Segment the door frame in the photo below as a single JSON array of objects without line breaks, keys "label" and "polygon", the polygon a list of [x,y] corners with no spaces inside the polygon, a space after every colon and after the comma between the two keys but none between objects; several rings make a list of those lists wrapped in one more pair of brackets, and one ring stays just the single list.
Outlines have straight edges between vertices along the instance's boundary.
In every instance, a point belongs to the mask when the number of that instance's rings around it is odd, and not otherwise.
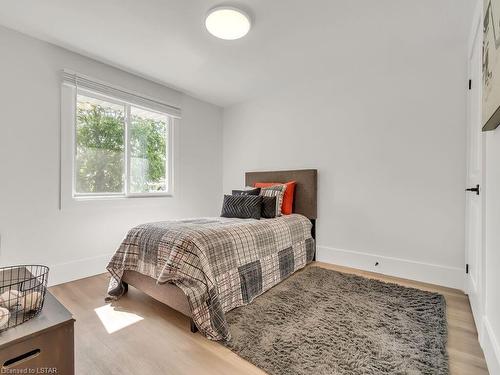
[{"label": "door frame", "polygon": [[[470,303],[477,329],[480,343],[481,343],[484,336],[483,319],[485,308],[485,260],[486,238],[486,212],[485,199],[486,195],[485,166],[485,148],[486,150],[485,138],[481,131],[480,125],[477,131],[481,132],[480,136],[481,152],[482,157],[481,166],[481,192],[480,196],[481,202],[481,245],[479,249],[478,264],[475,265],[477,274],[477,298],[469,298]],[[469,40],[467,53],[468,79],[472,78],[472,73],[473,69],[479,69],[479,77],[482,77],[482,66],[471,66],[470,62],[473,58],[475,43],[479,43],[480,48],[476,49],[480,55],[480,61],[482,61],[482,51],[483,35],[482,31],[483,11],[483,6],[482,1],[477,0]],[[468,169],[469,155],[469,130],[471,118],[474,118],[470,115],[471,107],[471,97],[468,92],[467,99],[467,153],[466,164],[466,182],[468,185],[469,173]],[[469,294],[469,275],[465,274],[464,287],[466,293]],[[465,247],[465,264],[468,264],[470,258],[467,246],[467,238],[466,236]],[[473,82],[472,84],[480,85],[479,96],[479,101],[482,102],[482,78],[480,82]],[[465,234],[467,237],[468,229],[468,219],[466,210],[465,223]],[[470,199],[466,194],[465,200]],[[481,105],[478,110],[481,112]],[[467,209],[467,200],[465,203]]]}]

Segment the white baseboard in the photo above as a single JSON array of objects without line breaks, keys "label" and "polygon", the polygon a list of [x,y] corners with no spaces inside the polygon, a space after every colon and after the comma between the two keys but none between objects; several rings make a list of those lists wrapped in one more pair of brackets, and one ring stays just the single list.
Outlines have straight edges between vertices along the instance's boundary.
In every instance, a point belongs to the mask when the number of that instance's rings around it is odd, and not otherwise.
[{"label": "white baseboard", "polygon": [[[323,262],[370,271],[413,280],[450,287],[462,290],[464,289],[464,271],[458,268],[431,264],[361,252],[333,248],[325,246],[317,246],[317,260]],[[55,285],[91,276],[106,272],[105,268],[113,254],[105,254],[50,266],[49,285]],[[374,266],[377,261],[379,266]]]},{"label": "white baseboard", "polygon": [[[323,262],[389,275],[418,281],[428,283],[464,290],[464,277],[465,271],[461,268],[438,265],[403,259],[362,252],[332,248],[325,246],[317,246],[317,260]],[[377,261],[379,266],[374,266]]]},{"label": "white baseboard", "polygon": [[484,316],[482,320],[483,322],[483,338],[481,344],[485,357],[487,363],[488,369],[490,375],[500,375],[500,346],[487,317],[488,316]]},{"label": "white baseboard", "polygon": [[99,274],[106,272],[106,267],[113,254],[108,254],[86,258],[64,263],[62,263],[50,266],[49,278],[48,282],[49,286],[57,285],[63,283]]}]

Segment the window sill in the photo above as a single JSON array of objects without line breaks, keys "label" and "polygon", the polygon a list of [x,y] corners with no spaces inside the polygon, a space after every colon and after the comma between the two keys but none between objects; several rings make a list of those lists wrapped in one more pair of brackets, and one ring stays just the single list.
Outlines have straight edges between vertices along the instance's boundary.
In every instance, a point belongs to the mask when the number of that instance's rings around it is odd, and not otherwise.
[{"label": "window sill", "polygon": [[170,198],[174,196],[172,193],[150,193],[148,194],[135,194],[126,196],[112,195],[105,195],[87,196],[89,195],[74,196],[72,197],[74,201],[104,201],[108,200],[112,201],[117,200],[132,200],[140,198]]}]

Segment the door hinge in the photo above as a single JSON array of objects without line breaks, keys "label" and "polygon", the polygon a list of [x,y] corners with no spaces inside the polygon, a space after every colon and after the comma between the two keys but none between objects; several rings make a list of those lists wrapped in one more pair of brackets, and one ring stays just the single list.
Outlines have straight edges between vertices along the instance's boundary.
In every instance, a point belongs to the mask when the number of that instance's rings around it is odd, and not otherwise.
[{"label": "door hinge", "polygon": [[465,270],[467,275],[469,272],[469,264],[466,264]]},{"label": "door hinge", "polygon": [[468,84],[469,90],[473,89],[472,88],[472,81],[470,78]]}]

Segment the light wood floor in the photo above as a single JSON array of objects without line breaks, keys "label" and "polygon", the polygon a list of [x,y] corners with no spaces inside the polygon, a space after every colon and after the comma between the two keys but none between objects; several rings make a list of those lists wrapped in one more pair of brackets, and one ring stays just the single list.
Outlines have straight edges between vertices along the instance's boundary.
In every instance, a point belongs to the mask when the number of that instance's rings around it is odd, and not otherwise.
[{"label": "light wood floor", "polygon": [[[104,274],[49,288],[51,292],[73,313],[76,320],[75,329],[76,363],[77,375],[101,375],[118,374],[122,375],[213,374],[264,374],[264,372],[239,357],[221,345],[203,338],[199,333],[193,335],[189,329],[189,319],[131,287],[127,295],[115,303],[113,309],[105,305],[103,299],[109,277]],[[406,286],[442,293],[446,298],[449,333],[448,341],[451,375],[479,375],[488,374],[483,354],[478,342],[476,330],[467,296],[456,290],[317,262],[314,265],[385,281],[393,282]],[[117,323],[123,323],[124,328],[115,331]],[[106,316],[110,321],[106,323]]]}]

